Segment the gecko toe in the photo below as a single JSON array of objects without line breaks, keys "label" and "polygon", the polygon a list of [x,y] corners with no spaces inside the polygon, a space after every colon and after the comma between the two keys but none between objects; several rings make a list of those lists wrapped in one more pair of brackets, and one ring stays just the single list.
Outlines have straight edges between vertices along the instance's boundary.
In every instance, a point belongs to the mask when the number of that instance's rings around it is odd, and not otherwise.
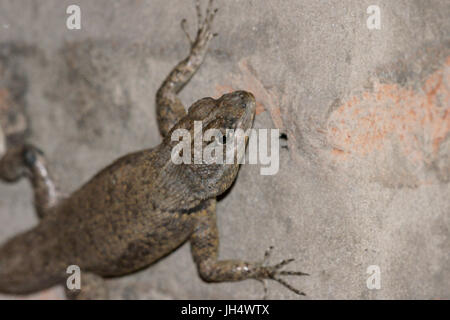
[{"label": "gecko toe", "polygon": [[189,32],[187,30],[187,21],[186,19],[182,19],[181,23],[181,27],[191,46],[193,45],[193,41],[189,34]]},{"label": "gecko toe", "polygon": [[302,291],[292,286],[288,283],[282,279],[277,277],[275,277],[272,279],[276,281],[291,291],[297,294],[297,295],[306,296],[306,294]]},{"label": "gecko toe", "polygon": [[288,259],[286,259],[282,261],[273,267],[277,270],[294,261],[296,260],[292,258]]},{"label": "gecko toe", "polygon": [[281,271],[277,274],[281,275],[294,276],[310,276],[310,274],[299,271]]}]

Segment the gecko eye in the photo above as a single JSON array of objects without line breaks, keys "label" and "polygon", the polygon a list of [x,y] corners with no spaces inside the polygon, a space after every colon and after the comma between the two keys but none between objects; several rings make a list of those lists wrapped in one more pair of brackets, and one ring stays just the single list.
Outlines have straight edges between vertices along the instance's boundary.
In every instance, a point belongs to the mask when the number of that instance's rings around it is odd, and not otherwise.
[{"label": "gecko eye", "polygon": [[227,136],[226,135],[222,135],[221,140],[220,138],[220,143],[223,145],[225,145],[227,141]]},{"label": "gecko eye", "polygon": [[244,93],[240,92],[242,93],[239,93],[239,97],[242,103],[241,102],[241,107],[245,109],[247,106],[247,104],[245,100],[246,97]]}]

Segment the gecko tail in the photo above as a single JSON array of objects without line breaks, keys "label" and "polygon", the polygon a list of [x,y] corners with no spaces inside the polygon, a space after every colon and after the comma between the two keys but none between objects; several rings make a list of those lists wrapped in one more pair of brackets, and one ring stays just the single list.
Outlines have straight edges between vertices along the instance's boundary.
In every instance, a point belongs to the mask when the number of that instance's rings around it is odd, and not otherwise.
[{"label": "gecko tail", "polygon": [[35,235],[40,233],[39,230],[33,229],[12,238],[0,246],[0,293],[9,294],[27,294],[39,291],[64,282],[66,275],[64,271],[58,269],[61,264],[57,261],[49,264],[48,257],[49,250],[55,249],[52,240],[40,239]]}]

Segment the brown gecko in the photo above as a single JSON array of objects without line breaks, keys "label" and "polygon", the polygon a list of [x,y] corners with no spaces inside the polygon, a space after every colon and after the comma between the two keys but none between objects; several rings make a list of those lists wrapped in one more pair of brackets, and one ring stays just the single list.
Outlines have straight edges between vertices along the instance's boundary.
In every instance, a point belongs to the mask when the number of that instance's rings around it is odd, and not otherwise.
[{"label": "brown gecko", "polygon": [[[202,279],[209,282],[238,281],[248,279],[273,279],[298,294],[303,294],[279,277],[285,275],[307,275],[301,272],[280,270],[293,259],[285,260],[273,266],[266,265],[268,250],[262,263],[253,263],[235,260],[218,260],[219,235],[216,223],[216,197],[228,189],[235,180],[240,164],[174,164],[171,160],[171,151],[177,142],[171,141],[171,133],[177,129],[186,129],[193,133],[194,121],[202,121],[204,131],[214,127],[224,133],[226,129],[247,129],[252,127],[255,111],[255,98],[250,92],[238,91],[223,95],[220,99],[204,98],[194,103],[186,114],[185,108],[177,95],[200,67],[206,55],[209,42],[215,35],[210,31],[216,11],[211,0],[203,18],[198,0],[196,4],[199,26],[194,42],[188,37],[191,44],[190,54],[173,69],[157,92],[156,99],[158,126],[164,141],[156,147],[123,156],[101,171],[88,182],[68,197],[61,197],[52,179],[43,154],[35,147],[29,144],[9,149],[0,162],[0,178],[5,181],[15,181],[22,177],[27,177],[33,186],[35,208],[41,220],[37,226],[12,238],[0,247],[0,293],[23,294],[44,289],[65,282],[68,276],[66,270],[69,265],[78,265],[82,272],[82,290],[68,291],[69,297],[81,299],[107,298],[108,294],[102,278],[124,275],[146,267],[170,253],[186,241],[190,241],[193,258]],[[185,19],[181,23],[184,31]]]}]

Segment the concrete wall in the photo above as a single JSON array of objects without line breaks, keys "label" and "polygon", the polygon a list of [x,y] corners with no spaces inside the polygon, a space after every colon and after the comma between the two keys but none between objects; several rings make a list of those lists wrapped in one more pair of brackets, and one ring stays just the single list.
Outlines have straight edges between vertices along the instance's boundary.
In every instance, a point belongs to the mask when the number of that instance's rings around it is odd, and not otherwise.
[{"label": "concrete wall", "polygon": [[[260,260],[268,246],[274,245],[273,263],[288,256],[297,258],[290,268],[311,273],[307,278],[289,279],[292,284],[306,292],[309,299],[380,299],[413,298],[435,299],[450,298],[450,37],[450,3],[445,0],[351,0],[327,1],[273,0],[269,1],[229,0],[218,2],[219,12],[214,26],[219,35],[212,42],[209,56],[201,69],[181,95],[186,106],[205,96],[217,97],[231,89],[244,89],[255,93],[259,106],[254,128],[277,128],[288,137],[280,151],[280,171],[274,176],[262,176],[258,165],[244,165],[235,186],[218,204],[218,222],[221,235],[220,257]],[[46,152],[62,189],[69,193],[118,156],[137,149],[154,146],[160,141],[155,120],[154,95],[161,82],[172,67],[188,53],[188,44],[179,26],[181,18],[188,18],[193,33],[196,21],[193,1],[165,0],[132,1],[0,0],[0,108],[3,130],[12,144],[25,134]],[[239,283],[205,284],[199,278],[186,245],[165,259],[137,274],[108,281],[113,298],[256,298],[264,296],[261,284],[250,280]],[[36,224],[28,183],[22,182],[14,185],[0,184],[0,242]],[[67,5],[77,3],[82,9],[82,30],[71,31],[65,27]],[[381,30],[370,30],[367,26],[367,7],[377,4],[381,10]],[[369,290],[366,285],[369,265],[378,265],[381,271],[381,290]],[[269,298],[297,299],[295,295],[276,283],[269,283]],[[34,295],[30,298],[64,298],[60,287]]]}]

